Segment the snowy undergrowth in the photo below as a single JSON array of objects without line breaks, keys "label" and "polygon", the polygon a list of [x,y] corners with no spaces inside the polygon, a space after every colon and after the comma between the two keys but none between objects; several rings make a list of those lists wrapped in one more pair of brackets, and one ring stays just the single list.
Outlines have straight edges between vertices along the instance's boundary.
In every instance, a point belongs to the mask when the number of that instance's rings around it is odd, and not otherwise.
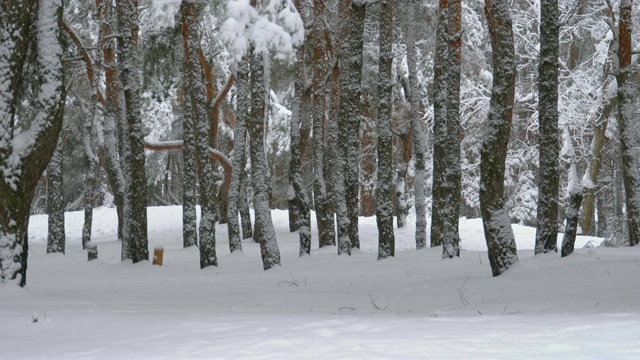
[{"label": "snowy undergrowth", "polygon": [[0,358],[7,358],[313,358],[524,358],[639,358],[640,350],[636,336],[640,331],[640,248],[581,248],[588,242],[600,243],[601,239],[578,237],[576,253],[562,260],[557,254],[533,257],[535,229],[514,225],[521,263],[497,278],[492,278],[480,219],[461,220],[461,259],[441,260],[441,249],[415,250],[411,215],[408,227],[396,231],[397,257],[377,262],[377,231],[375,218],[360,218],[361,251],[354,251],[353,256],[337,256],[335,247],[318,249],[316,232],[311,256],[298,257],[298,233],[288,233],[287,211],[273,211],[273,218],[284,265],[263,272],[257,243],[245,240],[242,254],[229,254],[225,225],[217,225],[219,267],[200,270],[197,248],[181,249],[181,207],[157,207],[149,209],[149,249],[161,244],[165,250],[163,267],[143,263],[120,262],[120,247],[115,238],[115,210],[107,208],[96,209],[94,216],[94,242],[98,243],[99,261],[87,262],[81,243],[82,212],[66,213],[67,254],[45,255],[46,216],[31,217],[29,267],[26,291],[13,286],[0,286]]}]

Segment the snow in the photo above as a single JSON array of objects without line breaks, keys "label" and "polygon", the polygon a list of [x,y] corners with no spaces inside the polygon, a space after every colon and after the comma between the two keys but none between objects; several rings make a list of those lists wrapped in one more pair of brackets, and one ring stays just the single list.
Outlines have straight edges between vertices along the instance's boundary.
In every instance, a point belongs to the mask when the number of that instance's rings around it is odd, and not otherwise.
[{"label": "snow", "polygon": [[441,260],[441,248],[415,251],[415,216],[410,214],[407,227],[395,230],[397,257],[377,261],[377,231],[375,217],[359,218],[362,251],[353,250],[353,256],[337,256],[336,247],[318,249],[316,232],[311,256],[298,257],[298,233],[288,233],[287,211],[274,210],[272,216],[282,256],[282,265],[263,272],[259,245],[248,239],[243,242],[243,252],[230,254],[226,240],[226,225],[217,225],[219,267],[200,270],[198,248],[182,249],[181,207],[149,207],[149,248],[164,247],[164,266],[120,261],[120,245],[116,240],[116,209],[95,208],[92,241],[98,245],[100,259],[90,262],[81,248],[82,212],[66,213],[67,254],[45,254],[47,221],[44,215],[34,215],[30,223],[30,251],[27,289],[7,284],[0,286],[0,359],[38,358],[93,359],[138,358],[298,359],[507,358],[640,358],[637,336],[640,330],[640,248],[581,248],[589,242],[596,245],[603,239],[578,236],[575,253],[562,260],[557,253],[533,256],[535,228],[513,225],[521,262],[497,278],[491,277],[481,219],[460,219],[461,258],[452,260]]}]

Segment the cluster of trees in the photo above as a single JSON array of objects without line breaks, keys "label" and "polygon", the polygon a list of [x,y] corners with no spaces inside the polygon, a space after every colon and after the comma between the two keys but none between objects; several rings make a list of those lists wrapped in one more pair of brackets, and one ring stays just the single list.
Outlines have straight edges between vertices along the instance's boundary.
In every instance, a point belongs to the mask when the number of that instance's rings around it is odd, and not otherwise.
[{"label": "cluster of trees", "polygon": [[[64,209],[84,209],[83,247],[90,243],[93,207],[106,202],[118,208],[118,236],[122,244],[122,260],[148,261],[146,206],[182,204],[184,247],[199,246],[201,267],[217,266],[215,223],[227,223],[230,251],[242,251],[242,238],[252,238],[260,244],[264,269],[281,264],[270,209],[289,208],[290,230],[300,232],[300,256],[311,252],[311,209],[315,209],[319,246],[336,246],[340,255],[359,247],[358,215],[376,215],[379,233],[379,260],[394,255],[394,226],[405,226],[410,207],[416,207],[416,248],[441,245],[444,259],[460,256],[459,217],[482,216],[493,275],[499,275],[518,260],[511,222],[536,225],[536,253],[557,252],[557,235],[566,216],[562,256],[572,253],[576,232],[604,236],[611,245],[636,245],[640,239],[640,181],[634,91],[637,87],[632,33],[633,1],[528,0],[469,2],[458,0],[419,1],[367,0],[230,0],[225,2],[185,0],[159,1],[132,0],[25,0],[0,3],[0,282],[26,283],[29,214],[45,210],[49,215],[48,252],[64,252]],[[253,227],[249,214],[250,204],[256,212]],[[197,227],[196,204],[203,213]],[[430,233],[426,228],[430,210]]]}]

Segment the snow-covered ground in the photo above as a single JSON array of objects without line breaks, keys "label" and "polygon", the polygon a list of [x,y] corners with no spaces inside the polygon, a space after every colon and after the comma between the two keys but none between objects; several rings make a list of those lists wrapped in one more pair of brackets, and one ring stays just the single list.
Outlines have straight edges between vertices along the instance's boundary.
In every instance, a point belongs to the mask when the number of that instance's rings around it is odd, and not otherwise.
[{"label": "snow-covered ground", "polygon": [[396,231],[396,258],[376,261],[377,230],[374,218],[360,218],[362,249],[351,256],[337,256],[335,247],[317,249],[317,236],[312,256],[298,257],[298,233],[288,233],[287,211],[272,212],[282,256],[282,266],[263,272],[257,243],[243,241],[244,253],[229,254],[225,225],[217,226],[219,267],[199,270],[198,248],[181,249],[181,207],[156,207],[148,209],[150,250],[157,245],[165,246],[164,266],[120,261],[120,245],[115,240],[115,210],[107,208],[97,209],[94,216],[94,242],[98,243],[99,261],[88,262],[80,245],[82,212],[66,213],[67,254],[45,255],[46,216],[31,217],[29,266],[26,290],[4,285],[0,289],[0,359],[35,358],[69,359],[74,358],[120,359],[131,358],[325,359],[331,358],[378,359],[415,358],[549,358],[640,359],[640,248],[582,248],[587,242],[598,244],[602,239],[578,237],[576,253],[563,260],[556,253],[532,257],[535,229],[514,225],[521,263],[498,278],[491,277],[480,219],[461,220],[462,253],[460,259],[442,261],[440,248],[415,251],[412,225]]}]

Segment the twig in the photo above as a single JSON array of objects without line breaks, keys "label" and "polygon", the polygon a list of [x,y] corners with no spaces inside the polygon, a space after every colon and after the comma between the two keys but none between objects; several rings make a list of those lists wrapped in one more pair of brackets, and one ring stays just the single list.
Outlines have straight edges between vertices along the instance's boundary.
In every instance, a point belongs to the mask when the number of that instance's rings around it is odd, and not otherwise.
[{"label": "twig", "polygon": [[388,305],[383,308],[380,308],[376,303],[372,296],[369,293],[370,302],[375,309],[380,310],[385,310],[390,306]]},{"label": "twig", "polygon": [[468,304],[469,306],[469,302],[464,293],[466,290],[465,285],[469,279],[469,276],[467,276],[467,277],[460,287],[458,288],[460,300],[465,308]]}]

